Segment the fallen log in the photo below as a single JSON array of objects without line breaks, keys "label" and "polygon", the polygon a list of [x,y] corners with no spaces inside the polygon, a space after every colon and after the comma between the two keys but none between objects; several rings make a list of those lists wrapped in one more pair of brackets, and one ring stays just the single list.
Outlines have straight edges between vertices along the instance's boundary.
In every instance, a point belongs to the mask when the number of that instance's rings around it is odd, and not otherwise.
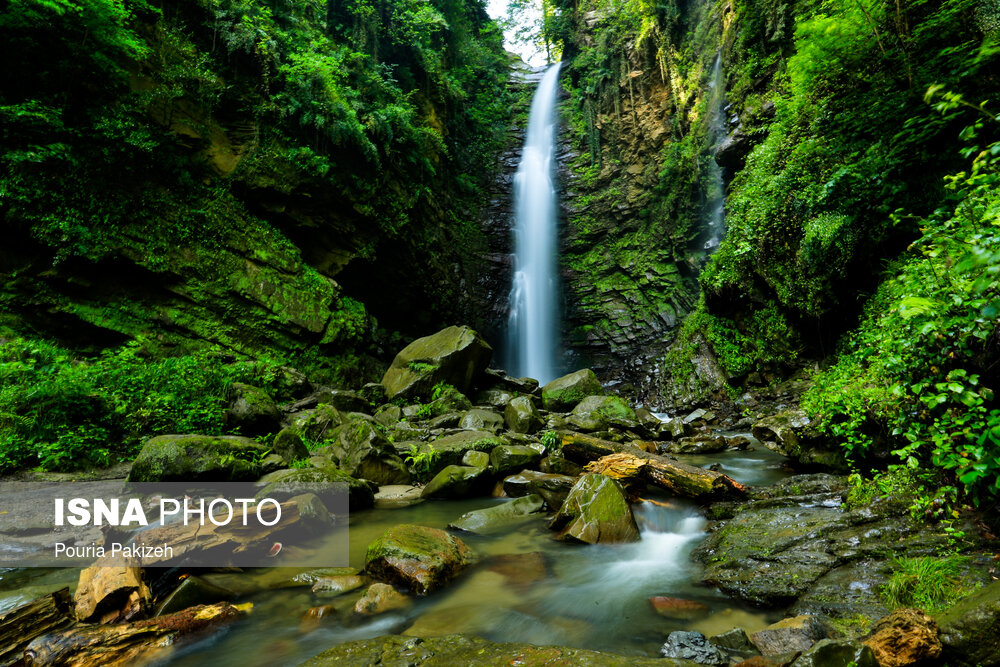
[{"label": "fallen log", "polygon": [[571,459],[591,461],[586,468],[589,472],[596,472],[621,480],[640,479],[677,495],[702,500],[741,496],[746,492],[745,487],[725,474],[682,463],[657,454],[648,453],[630,444],[615,443],[579,433],[565,431],[560,433],[563,453]]},{"label": "fallen log", "polygon": [[0,616],[0,665],[6,665],[16,661],[30,641],[44,634],[57,630],[72,621],[71,610],[72,605],[68,587],[59,590],[19,606]]},{"label": "fallen log", "polygon": [[23,652],[23,664],[35,666],[56,665],[67,667],[121,667],[147,664],[162,661],[175,650],[179,640],[201,634],[217,626],[234,621],[246,614],[246,608],[225,603],[211,605],[200,605],[172,614],[152,619],[117,625],[85,625],[35,638]]},{"label": "fallen log", "polygon": [[122,566],[102,566],[98,565],[81,571],[75,598],[75,615],[82,621],[96,620],[107,623],[123,620],[127,621],[142,617],[151,606],[152,596],[149,588],[144,581],[141,568]]}]

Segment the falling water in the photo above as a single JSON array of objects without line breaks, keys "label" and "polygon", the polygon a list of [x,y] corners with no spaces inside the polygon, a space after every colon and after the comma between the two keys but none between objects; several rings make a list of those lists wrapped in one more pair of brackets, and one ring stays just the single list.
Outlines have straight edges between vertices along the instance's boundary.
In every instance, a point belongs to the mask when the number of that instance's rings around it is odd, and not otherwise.
[{"label": "falling water", "polygon": [[[708,161],[708,181],[706,187],[706,231],[707,239],[704,244],[704,249],[710,252],[718,246],[724,233],[724,207],[725,199],[723,175],[722,169],[712,157]],[[721,54],[718,54],[714,61],[711,79],[709,83],[709,135],[708,139],[709,147],[713,152],[726,139],[725,94],[725,85],[722,67]]]},{"label": "falling water", "polygon": [[510,299],[511,306],[508,333],[508,360],[511,372],[516,376],[530,376],[544,383],[556,377],[557,340],[559,331],[557,257],[557,211],[554,181],[556,122],[554,110],[558,91],[559,62],[547,69],[539,84],[532,101],[526,138],[514,183],[515,213],[514,236],[515,264]]}]

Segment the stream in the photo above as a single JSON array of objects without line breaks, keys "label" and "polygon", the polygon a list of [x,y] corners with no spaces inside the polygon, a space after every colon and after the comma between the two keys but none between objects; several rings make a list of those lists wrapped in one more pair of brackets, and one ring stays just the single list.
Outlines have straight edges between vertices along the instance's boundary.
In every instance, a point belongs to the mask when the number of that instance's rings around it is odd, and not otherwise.
[{"label": "stream", "polygon": [[[396,633],[423,635],[468,633],[492,640],[573,646],[632,655],[655,655],[668,632],[689,628],[710,636],[738,626],[753,632],[781,616],[741,608],[717,591],[699,584],[698,566],[690,562],[689,553],[705,535],[706,522],[692,503],[649,493],[634,508],[642,539],[632,544],[580,546],[553,541],[544,514],[531,515],[507,531],[486,536],[462,534],[462,539],[479,555],[479,562],[445,589],[417,601],[409,610],[361,620],[351,618],[349,612],[361,590],[338,597],[313,594],[307,586],[261,591],[238,600],[255,604],[252,613],[245,619],[200,642],[185,645],[164,664],[190,666],[207,664],[244,667],[296,664],[338,643]],[[428,501],[402,508],[374,509],[351,514],[350,565],[362,569],[367,545],[391,526],[404,522],[442,528],[462,514],[505,500],[485,497],[454,501]],[[782,458],[757,445],[753,451],[736,451],[706,456],[685,456],[682,460],[696,465],[721,464],[723,472],[748,485],[768,485],[786,476]],[[75,586],[78,570],[21,569],[0,573],[0,612],[64,585]],[[709,606],[711,612],[693,621],[674,620],[657,615],[647,599],[655,594],[697,601]],[[214,581],[257,580],[261,585],[286,580],[299,571],[286,568],[216,575]],[[337,609],[311,628],[302,622],[308,608],[330,604]]]}]

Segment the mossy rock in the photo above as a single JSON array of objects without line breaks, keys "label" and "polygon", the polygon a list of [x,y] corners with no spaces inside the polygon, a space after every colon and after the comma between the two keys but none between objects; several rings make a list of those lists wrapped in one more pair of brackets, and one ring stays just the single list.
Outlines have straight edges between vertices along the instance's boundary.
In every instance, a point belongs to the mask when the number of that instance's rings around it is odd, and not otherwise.
[{"label": "mossy rock", "polygon": [[454,465],[460,463],[466,452],[471,450],[489,452],[496,446],[509,443],[506,438],[484,431],[464,431],[459,433],[442,437],[420,446],[420,450],[430,452],[433,458],[434,472],[448,465]]},{"label": "mossy rock", "polygon": [[237,429],[239,433],[249,436],[255,436],[275,432],[278,428],[281,415],[276,403],[264,390],[244,383],[233,383],[230,388],[231,403],[226,416],[229,424]]},{"label": "mossy rock", "polygon": [[529,468],[538,463],[542,457],[538,451],[523,445],[499,445],[490,452],[490,466],[494,473],[501,476]]},{"label": "mossy rock", "polygon": [[[396,465],[381,465],[379,464],[396,456],[396,450],[383,434],[381,425],[370,418],[350,421],[338,427],[332,432],[328,446],[328,456],[343,470],[354,477],[363,477],[380,484],[403,483],[395,472],[400,468]],[[388,477],[382,475],[381,471],[387,472]]]},{"label": "mossy rock", "polygon": [[940,629],[940,637],[943,647],[942,659],[949,665],[959,667],[979,665],[985,667],[1000,665],[1000,582],[994,582],[954,605],[951,609],[935,617]]},{"label": "mossy rock", "polygon": [[349,509],[353,511],[370,508],[374,505],[374,490],[371,483],[355,478],[333,466],[320,468],[285,469],[273,472],[260,479],[259,484],[262,488],[257,494],[258,498],[269,497],[281,501],[306,493],[313,493],[325,503],[330,511],[335,513],[341,510],[338,505],[343,499],[343,491],[345,487],[348,495]]},{"label": "mossy rock", "polygon": [[557,539],[565,541],[577,541],[591,544],[604,543],[632,542],[640,539],[639,531],[623,488],[618,481],[600,474],[585,474],[576,482],[558,511],[551,521],[549,527],[558,531]]},{"label": "mossy rock", "polygon": [[309,458],[310,453],[297,432],[293,429],[286,428],[279,432],[275,437],[272,446],[273,451],[283,459],[289,465],[297,461]]},{"label": "mossy rock", "polygon": [[439,383],[447,383],[464,392],[470,388],[474,380],[484,372],[492,355],[492,349],[480,335],[469,327],[451,326],[430,336],[415,340],[398,353],[380,382],[386,391],[387,400],[398,398],[415,398],[429,396],[434,386]]},{"label": "mossy rock", "polygon": [[189,481],[223,482],[234,481],[253,481],[261,475],[261,462],[268,451],[267,447],[248,438],[235,436],[163,435],[150,439],[143,447],[130,470],[128,480],[135,482]]},{"label": "mossy rock", "polygon": [[528,396],[522,396],[513,399],[507,404],[504,413],[504,419],[508,429],[516,433],[528,434],[535,433],[543,426],[543,421],[533,401]]},{"label": "mossy rock", "polygon": [[330,405],[321,405],[314,409],[302,411],[293,415],[289,418],[289,427],[296,432],[305,440],[320,442],[330,437],[335,429],[345,422],[345,418],[337,409]]},{"label": "mossy rock", "polygon": [[377,579],[409,590],[421,596],[440,588],[460,571],[475,561],[474,553],[462,540],[442,530],[411,524],[400,524],[391,528],[369,545],[366,552],[365,567],[366,572]]},{"label": "mossy rock", "polygon": [[482,509],[469,512],[464,514],[448,526],[450,529],[464,531],[482,535],[494,533],[519,523],[532,515],[541,511],[544,505],[544,501],[540,495],[532,494],[510,500]]},{"label": "mossy rock", "polygon": [[488,431],[494,433],[499,432],[504,426],[504,417],[493,411],[479,408],[474,408],[465,413],[462,417],[459,423],[459,428],[466,430]]},{"label": "mossy rock", "polygon": [[557,412],[563,412],[571,410],[581,401],[589,396],[602,395],[604,392],[600,382],[592,370],[588,369],[583,369],[553,380],[542,387],[542,397],[543,407],[547,410]]},{"label": "mossy rock", "polygon": [[421,498],[458,499],[477,495],[487,490],[491,479],[486,469],[472,466],[449,465],[436,474],[424,488],[421,494]]}]

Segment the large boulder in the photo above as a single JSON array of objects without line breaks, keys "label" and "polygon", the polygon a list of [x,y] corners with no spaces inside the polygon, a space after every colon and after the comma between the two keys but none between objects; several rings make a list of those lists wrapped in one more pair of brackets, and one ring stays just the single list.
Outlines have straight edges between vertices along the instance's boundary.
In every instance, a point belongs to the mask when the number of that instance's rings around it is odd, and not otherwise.
[{"label": "large boulder", "polygon": [[978,665],[982,667],[992,667],[1000,664],[1000,582],[994,582],[961,601],[945,612],[936,617],[943,649],[942,658],[947,664],[953,667]]},{"label": "large boulder", "polygon": [[322,442],[329,438],[337,427],[344,423],[345,418],[336,408],[330,405],[321,405],[314,409],[301,411],[290,416],[288,423],[290,428],[297,433],[305,440],[315,442]]},{"label": "large boulder", "polygon": [[314,493],[333,511],[335,502],[340,499],[345,488],[348,494],[349,506],[352,511],[370,508],[374,505],[374,490],[369,483],[355,478],[345,472],[334,467],[304,468],[278,470],[262,477],[259,482],[261,489],[256,496],[272,498],[281,501],[306,493]]},{"label": "large boulder", "polygon": [[543,407],[547,410],[557,412],[565,412],[571,410],[581,401],[588,396],[604,394],[600,381],[591,369],[582,369],[553,380],[542,387],[542,395]]},{"label": "large boulder", "polygon": [[569,419],[571,423],[584,430],[593,431],[604,430],[611,426],[633,426],[636,422],[636,414],[626,401],[616,396],[595,395],[586,397],[575,406]]},{"label": "large boulder", "polygon": [[918,609],[908,608],[899,608],[877,622],[864,642],[873,652],[880,667],[909,667],[934,661],[941,657],[942,649],[938,626],[934,619]]},{"label": "large boulder", "polygon": [[449,465],[436,474],[424,488],[421,494],[421,498],[457,499],[478,495],[488,490],[491,478],[486,469],[468,466]]},{"label": "large boulder", "polygon": [[152,438],[146,443],[133,463],[128,478],[132,482],[194,481],[207,482],[251,481],[259,478],[263,471],[260,463],[269,451],[267,447],[249,438],[233,436],[165,435]]},{"label": "large boulder", "polygon": [[639,532],[624,490],[618,481],[600,474],[585,474],[575,484],[560,508],[549,524],[550,528],[559,531],[556,539],[567,541],[576,541],[593,544],[601,543],[631,542],[640,540]]},{"label": "large boulder", "polygon": [[423,595],[439,588],[476,559],[474,554],[462,540],[442,530],[412,524],[400,524],[391,528],[367,547],[365,570],[376,579],[408,589],[416,594]]},{"label": "large boulder", "polygon": [[763,443],[769,449],[804,464],[825,466],[837,470],[847,470],[847,465],[843,450],[836,446],[828,446],[824,441],[815,422],[802,410],[790,409],[778,412],[753,424],[752,429],[753,436]]},{"label": "large boulder", "polygon": [[542,458],[540,452],[530,447],[523,445],[499,445],[490,452],[490,467],[496,475],[501,476],[529,468],[538,463]]},{"label": "large boulder", "polygon": [[297,461],[309,458],[310,453],[300,436],[295,430],[286,428],[279,432],[275,437],[272,444],[273,451],[280,456],[286,464],[291,464]]},{"label": "large boulder", "polygon": [[484,535],[499,531],[521,522],[526,518],[542,510],[544,502],[540,496],[534,494],[510,500],[479,510],[475,510],[464,514],[448,526],[451,529],[464,531]]},{"label": "large boulder", "polygon": [[511,400],[506,406],[504,413],[504,419],[508,429],[516,433],[528,434],[537,432],[543,425],[541,417],[533,401],[528,396],[521,396]]},{"label": "large boulder", "polygon": [[396,449],[382,433],[381,426],[369,418],[353,420],[334,429],[322,454],[338,467],[352,476],[367,479],[379,484],[405,484],[411,480],[401,459],[397,456]]},{"label": "large boulder", "polygon": [[459,428],[466,430],[487,431],[495,433],[501,430],[504,426],[504,417],[491,410],[477,408],[470,410],[463,415],[459,423]]},{"label": "large boulder", "polygon": [[484,372],[492,355],[492,349],[480,335],[469,327],[452,326],[432,335],[415,340],[399,352],[380,382],[385,388],[388,401],[397,398],[415,398],[429,395],[436,384],[443,382],[454,386],[464,393],[470,388],[474,379]]},{"label": "large boulder", "polygon": [[276,403],[264,390],[244,383],[233,383],[230,388],[231,402],[226,416],[228,424],[235,427],[239,433],[249,436],[255,436],[275,432],[278,428],[281,415]]},{"label": "large boulder", "polygon": [[433,472],[437,471],[448,465],[459,464],[467,451],[473,450],[489,453],[493,448],[508,442],[505,438],[486,431],[464,431],[454,434],[441,437],[420,446],[421,451],[427,452],[433,462]]}]

